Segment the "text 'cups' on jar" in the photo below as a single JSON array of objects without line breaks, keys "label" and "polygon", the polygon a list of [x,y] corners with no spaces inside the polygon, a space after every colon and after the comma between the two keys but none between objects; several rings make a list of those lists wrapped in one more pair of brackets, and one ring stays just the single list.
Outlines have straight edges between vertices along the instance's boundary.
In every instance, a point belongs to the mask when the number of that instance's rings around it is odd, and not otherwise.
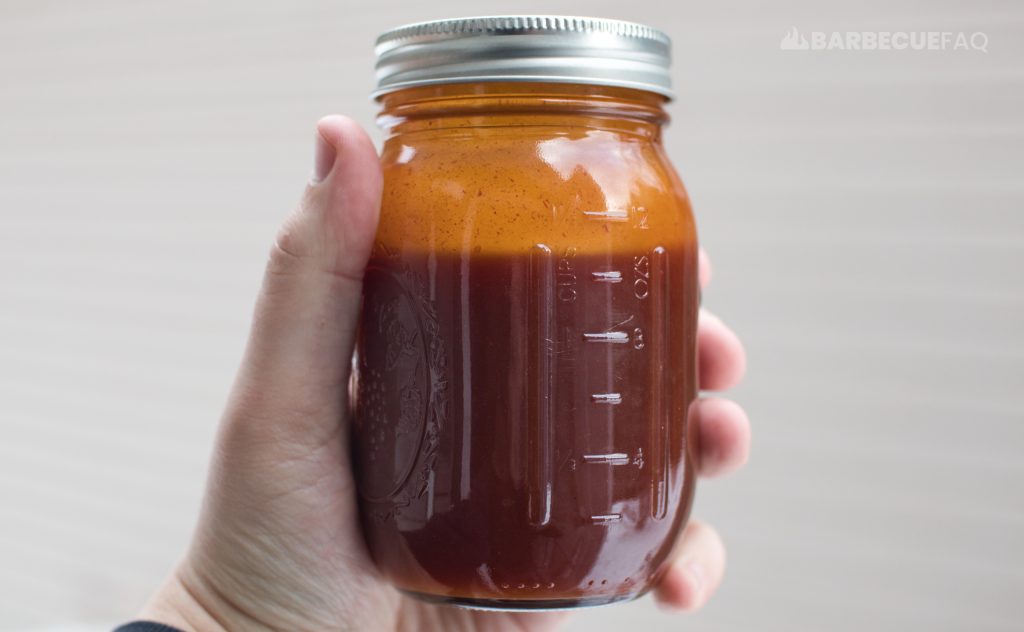
[{"label": "text 'cups' on jar", "polygon": [[690,511],[694,473],[688,451],[687,412],[696,395],[697,239],[687,194],[663,150],[660,131],[667,120],[669,43],[666,35],[638,24],[587,18],[507,17],[452,20],[402,27],[378,39],[379,122],[387,134],[382,156],[384,187],[380,224],[366,277],[355,373],[353,447],[364,535],[382,573],[401,591],[427,600],[481,608],[542,609],[595,605],[637,597],[654,584]]}]

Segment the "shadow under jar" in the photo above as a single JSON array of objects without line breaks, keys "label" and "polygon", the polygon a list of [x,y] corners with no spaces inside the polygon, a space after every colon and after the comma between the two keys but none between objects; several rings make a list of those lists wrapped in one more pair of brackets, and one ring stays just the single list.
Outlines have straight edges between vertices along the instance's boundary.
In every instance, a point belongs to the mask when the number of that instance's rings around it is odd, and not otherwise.
[{"label": "shadow under jar", "polygon": [[477,608],[532,610],[598,605],[640,596],[656,582],[690,510],[694,478],[688,447],[687,413],[696,395],[697,241],[688,198],[660,144],[668,96],[668,39],[653,29],[628,23],[580,18],[519,17],[448,21],[397,29],[378,40],[384,185],[380,224],[364,283],[364,301],[355,363],[353,449],[364,534],[377,566],[399,590],[422,599]]}]

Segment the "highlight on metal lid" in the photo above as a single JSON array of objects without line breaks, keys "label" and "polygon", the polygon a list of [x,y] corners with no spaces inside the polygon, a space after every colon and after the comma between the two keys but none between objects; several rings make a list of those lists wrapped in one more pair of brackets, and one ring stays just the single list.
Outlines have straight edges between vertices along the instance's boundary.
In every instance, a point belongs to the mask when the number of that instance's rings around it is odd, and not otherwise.
[{"label": "highlight on metal lid", "polygon": [[410,24],[386,32],[378,38],[375,46],[377,84],[373,98],[407,87],[455,83],[494,82],[498,81],[576,83],[624,87],[653,92],[673,99],[670,74],[671,40],[663,32],[641,24],[611,19],[562,16],[524,16],[520,15],[459,18]]}]

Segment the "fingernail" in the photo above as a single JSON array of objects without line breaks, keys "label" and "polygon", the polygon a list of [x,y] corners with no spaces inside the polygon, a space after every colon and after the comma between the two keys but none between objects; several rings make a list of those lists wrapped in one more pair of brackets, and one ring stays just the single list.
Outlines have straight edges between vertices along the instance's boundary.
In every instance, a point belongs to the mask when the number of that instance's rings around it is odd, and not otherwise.
[{"label": "fingernail", "polygon": [[332,169],[336,156],[336,150],[334,146],[325,139],[318,130],[315,134],[315,160],[313,177],[312,179],[313,183],[317,183],[323,180]]},{"label": "fingernail", "polygon": [[698,596],[702,593],[704,588],[706,577],[705,571],[701,565],[695,562],[689,562],[684,568],[685,573],[691,578],[695,592]]}]

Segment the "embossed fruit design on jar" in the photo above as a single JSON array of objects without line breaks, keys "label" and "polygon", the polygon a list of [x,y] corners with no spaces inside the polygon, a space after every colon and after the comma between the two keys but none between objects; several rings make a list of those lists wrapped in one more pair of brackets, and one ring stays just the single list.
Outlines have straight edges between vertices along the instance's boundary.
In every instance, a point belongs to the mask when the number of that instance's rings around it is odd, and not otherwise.
[{"label": "embossed fruit design on jar", "polygon": [[378,40],[380,123],[388,135],[382,154],[385,185],[377,242],[366,273],[354,385],[354,454],[364,534],[378,567],[398,589],[424,599],[478,608],[543,609],[595,605],[637,597],[655,582],[689,512],[694,486],[687,437],[687,412],[696,395],[697,241],[688,198],[660,143],[668,98],[669,39],[653,29],[625,22],[579,18],[514,17],[456,20],[402,27]]}]

